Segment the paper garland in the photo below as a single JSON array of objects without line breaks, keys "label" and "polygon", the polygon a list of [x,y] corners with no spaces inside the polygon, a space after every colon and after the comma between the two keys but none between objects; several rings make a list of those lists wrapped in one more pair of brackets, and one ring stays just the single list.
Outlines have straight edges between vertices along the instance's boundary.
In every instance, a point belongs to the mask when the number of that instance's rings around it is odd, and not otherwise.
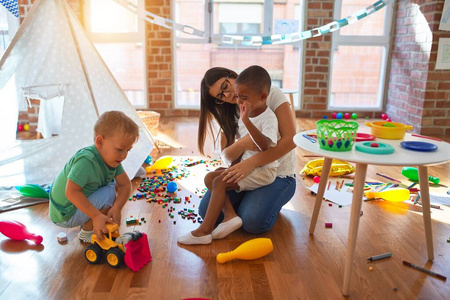
[{"label": "paper garland", "polygon": [[[296,43],[303,40],[319,36],[336,31],[345,26],[356,23],[358,21],[376,12],[385,6],[393,3],[393,0],[380,0],[365,8],[358,11],[347,17],[310,30],[288,34],[265,36],[251,36],[229,35],[223,35],[217,42],[224,44],[252,46],[291,44]],[[126,0],[113,0],[127,9],[135,13],[140,17],[149,22],[172,30],[177,30],[187,34],[204,38],[208,37],[207,32],[196,29],[190,26],[177,23],[165,18],[156,15],[145,10],[143,14],[139,12],[137,6]]]}]

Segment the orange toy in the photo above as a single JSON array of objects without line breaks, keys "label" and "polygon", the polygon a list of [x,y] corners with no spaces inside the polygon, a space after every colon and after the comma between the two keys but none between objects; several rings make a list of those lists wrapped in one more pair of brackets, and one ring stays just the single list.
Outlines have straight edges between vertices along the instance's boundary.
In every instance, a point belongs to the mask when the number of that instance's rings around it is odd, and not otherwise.
[{"label": "orange toy", "polygon": [[222,263],[235,259],[250,260],[257,259],[262,257],[268,254],[273,251],[273,246],[272,241],[268,238],[256,238],[243,243],[234,250],[226,253],[221,253],[217,255],[217,262]]}]

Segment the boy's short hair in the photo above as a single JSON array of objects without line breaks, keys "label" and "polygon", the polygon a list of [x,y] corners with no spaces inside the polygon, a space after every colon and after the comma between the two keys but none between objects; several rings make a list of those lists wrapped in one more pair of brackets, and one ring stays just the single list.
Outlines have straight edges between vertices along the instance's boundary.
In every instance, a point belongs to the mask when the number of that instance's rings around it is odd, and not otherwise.
[{"label": "boy's short hair", "polygon": [[109,137],[116,133],[124,134],[122,135],[126,136],[135,137],[136,142],[139,138],[139,126],[130,118],[120,111],[107,111],[102,114],[96,122],[94,126],[94,139],[100,135],[104,137]]},{"label": "boy's short hair", "polygon": [[248,86],[258,92],[264,92],[269,93],[271,86],[271,79],[269,73],[261,66],[254,65],[247,68],[241,72],[238,76],[235,81],[236,84],[243,84]]}]

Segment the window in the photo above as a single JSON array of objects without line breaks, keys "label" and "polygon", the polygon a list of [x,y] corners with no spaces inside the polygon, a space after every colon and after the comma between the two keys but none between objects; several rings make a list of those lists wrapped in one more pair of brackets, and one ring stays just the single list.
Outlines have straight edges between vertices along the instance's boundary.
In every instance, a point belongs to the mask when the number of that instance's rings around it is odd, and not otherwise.
[{"label": "window", "polygon": [[19,19],[13,15],[2,5],[0,5],[0,57],[3,55],[15,34],[19,26]]},{"label": "window", "polygon": [[[128,10],[115,2],[110,0],[85,0],[85,25],[88,35],[93,42],[97,50],[128,98],[131,104],[138,108],[146,108],[147,104],[145,61],[145,49],[144,45],[145,31],[145,25],[143,20],[139,19],[137,14]],[[144,0],[132,0],[131,2],[139,7],[139,9],[144,9]]]},{"label": "window", "polygon": [[[390,36],[392,17],[392,5],[388,5],[378,11],[352,25],[348,25],[333,33],[333,46],[332,53],[329,98],[328,109],[353,109],[357,107],[363,110],[373,109],[381,111],[384,92],[387,59],[390,43]],[[372,4],[374,0],[337,0],[335,4],[335,19],[342,19]]]},{"label": "window", "polygon": [[[281,45],[274,45],[259,47],[252,47],[220,43],[223,34],[255,36],[255,35],[266,36],[297,32],[302,30],[303,0],[288,0],[284,1],[262,0],[248,0],[244,1],[228,0],[218,0],[214,1],[194,0],[187,1],[177,0],[173,1],[174,21],[180,24],[188,25],[207,33],[206,37],[198,37],[178,31],[174,34],[174,53],[175,61],[174,66],[176,87],[175,108],[192,109],[198,109],[200,101],[200,83],[204,74],[209,68],[219,66],[229,68],[238,73],[251,65],[260,65],[266,69],[271,76],[273,85],[291,91],[299,91],[300,83],[301,41],[297,44]],[[298,93],[294,93],[294,103],[299,106]]]},{"label": "window", "polygon": [[258,35],[261,31],[263,4],[249,4],[245,3],[241,4],[229,3],[219,3],[218,8],[218,19],[219,25],[217,29],[219,29],[217,33],[222,34],[243,34]]}]

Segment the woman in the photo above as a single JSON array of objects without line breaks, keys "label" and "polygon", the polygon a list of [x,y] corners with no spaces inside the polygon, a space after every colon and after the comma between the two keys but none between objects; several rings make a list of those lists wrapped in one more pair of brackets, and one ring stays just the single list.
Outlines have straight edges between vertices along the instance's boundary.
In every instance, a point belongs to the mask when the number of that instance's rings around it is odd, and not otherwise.
[{"label": "woman", "polygon": [[[265,151],[259,153],[230,167],[224,180],[235,178],[242,178],[249,174],[254,168],[265,165],[275,160],[279,161],[276,180],[272,184],[255,190],[238,193],[234,191],[228,192],[230,200],[238,215],[243,220],[243,229],[250,233],[257,234],[269,231],[275,223],[280,210],[293,196],[296,188],[295,169],[295,155],[293,138],[296,133],[289,102],[279,88],[272,87],[267,100],[268,107],[275,112],[281,137],[276,146]],[[204,154],[204,147],[207,133],[213,134],[211,122],[215,120],[220,128],[220,136],[214,138],[215,143],[219,137],[222,150],[235,140],[239,110],[236,104],[234,88],[234,82],[238,74],[230,69],[216,67],[208,70],[201,82],[201,99],[198,138],[198,146],[200,153]],[[238,144],[244,150],[254,150],[255,146],[249,135],[235,142],[235,148]],[[204,218],[210,199],[210,194],[208,191],[200,202],[199,213]]]}]

